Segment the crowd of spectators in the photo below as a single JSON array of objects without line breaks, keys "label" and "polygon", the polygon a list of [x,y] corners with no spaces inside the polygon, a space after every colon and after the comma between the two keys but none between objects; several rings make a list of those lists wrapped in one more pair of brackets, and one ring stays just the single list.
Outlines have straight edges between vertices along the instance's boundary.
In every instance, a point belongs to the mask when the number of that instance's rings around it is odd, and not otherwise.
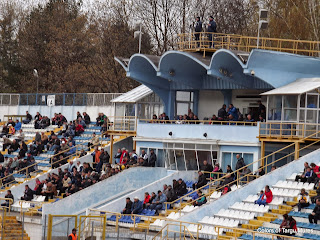
[{"label": "crowd of spectators", "polygon": [[[204,118],[205,121],[209,121],[209,124],[220,124],[221,121],[231,122],[234,121],[249,122],[247,123],[254,122],[265,122],[266,116],[266,108],[261,101],[258,101],[259,107],[255,113],[252,108],[249,108],[249,112],[244,115],[240,112],[239,108],[237,108],[231,103],[228,108],[225,103],[219,110],[217,115],[214,114],[211,118]],[[174,122],[176,124],[198,124],[200,123],[199,119],[197,115],[193,113],[191,109],[189,109],[187,114],[177,116]],[[166,113],[161,113],[158,118],[154,113],[152,119],[152,123],[166,123],[166,120],[170,120]]]}]

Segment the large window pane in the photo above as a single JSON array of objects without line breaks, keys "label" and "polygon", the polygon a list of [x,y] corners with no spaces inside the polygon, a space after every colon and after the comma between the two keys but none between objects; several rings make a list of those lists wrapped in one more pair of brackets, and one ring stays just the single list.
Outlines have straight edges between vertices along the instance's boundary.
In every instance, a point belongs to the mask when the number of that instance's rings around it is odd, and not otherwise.
[{"label": "large window pane", "polygon": [[210,164],[212,164],[211,153],[210,151],[198,151],[197,154],[198,152],[198,157],[200,168],[201,169],[203,169],[203,161],[205,161],[205,160]]},{"label": "large window pane", "polygon": [[285,95],[284,98],[284,107],[287,108],[297,108],[297,102],[298,96],[296,95]]},{"label": "large window pane", "polygon": [[300,114],[299,118],[300,118],[299,122],[305,122],[305,110],[300,110]]},{"label": "large window pane", "polygon": [[192,150],[186,150],[184,151],[185,157],[187,168],[187,170],[198,170],[198,167],[196,155],[196,151]]},{"label": "large window pane", "polygon": [[318,95],[307,95],[307,108],[317,108],[318,106]]},{"label": "large window pane", "polygon": [[160,149],[158,151],[156,165],[157,163],[157,167],[165,167],[165,154],[164,150]]},{"label": "large window pane", "polygon": [[224,153],[226,152],[222,153],[222,156],[221,167],[224,173],[225,172],[226,172],[227,165],[231,165],[231,153]]},{"label": "large window pane", "polygon": [[245,165],[251,164],[250,166],[249,167],[250,170],[253,171],[253,166],[251,163],[254,161],[253,156],[253,154],[244,153],[243,156],[245,163]]},{"label": "large window pane", "polygon": [[168,149],[166,151],[166,167],[173,170],[176,170],[176,167],[174,155],[174,150]]},{"label": "large window pane", "polygon": [[285,109],[284,112],[284,119],[282,120],[287,121],[297,121],[297,110],[295,110]]},{"label": "large window pane", "polygon": [[183,150],[175,150],[175,155],[177,166],[177,170],[184,171],[186,170],[186,165],[185,163]]},{"label": "large window pane", "polygon": [[307,117],[306,122],[309,123],[316,123],[317,121],[317,111],[315,110],[307,110]]},{"label": "large window pane", "polygon": [[190,92],[178,91],[176,93],[176,100],[179,101],[188,101],[189,103],[190,99]]},{"label": "large window pane", "polygon": [[306,94],[302,94],[300,97],[300,107],[303,107],[304,109],[305,106]]},{"label": "large window pane", "polygon": [[268,116],[268,120],[281,120],[282,102],[282,97],[280,96],[269,96],[269,102],[268,111],[269,109]]},{"label": "large window pane", "polygon": [[189,103],[177,103],[177,115],[181,115],[188,114],[189,107]]}]

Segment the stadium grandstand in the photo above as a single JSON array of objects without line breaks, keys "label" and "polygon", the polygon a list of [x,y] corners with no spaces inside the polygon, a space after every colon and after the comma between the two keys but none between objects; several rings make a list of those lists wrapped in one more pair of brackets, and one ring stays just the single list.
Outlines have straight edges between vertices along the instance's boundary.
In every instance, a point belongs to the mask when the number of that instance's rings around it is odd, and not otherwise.
[{"label": "stadium grandstand", "polygon": [[2,209],[0,219],[0,239],[45,239],[52,240],[67,239],[71,232],[79,239],[222,239],[264,240],[279,239],[320,239],[320,186],[319,154],[320,136],[320,59],[316,58],[318,42],[261,38],[262,45],[257,49],[257,38],[215,33],[211,43],[207,41],[207,33],[201,32],[196,41],[193,34],[180,34],[177,49],[169,51],[160,56],[133,54],[129,60],[115,55],[115,59],[125,69],[126,75],[140,83],[138,87],[122,94],[109,93],[101,94],[0,94],[1,141],[0,170],[0,198]]}]

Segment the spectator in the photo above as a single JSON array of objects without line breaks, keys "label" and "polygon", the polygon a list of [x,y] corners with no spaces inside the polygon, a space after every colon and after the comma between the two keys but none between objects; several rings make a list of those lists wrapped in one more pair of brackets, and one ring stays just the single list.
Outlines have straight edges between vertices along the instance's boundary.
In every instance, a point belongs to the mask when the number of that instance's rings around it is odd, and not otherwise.
[{"label": "spectator", "polygon": [[20,198],[22,199],[20,200],[31,201],[33,198],[33,191],[28,187],[30,186],[26,185],[25,186],[24,196]]},{"label": "spectator", "polygon": [[155,198],[150,206],[150,209],[155,210],[156,210],[156,215],[159,215],[159,210],[164,209],[164,202],[166,202],[166,200],[167,200],[165,195],[159,190],[158,193],[157,197]]},{"label": "spectator", "polygon": [[311,182],[317,184],[320,178],[320,170],[319,166],[318,166],[313,163],[311,163],[310,166],[312,167],[312,171],[316,174],[316,176],[312,175],[314,176],[309,177],[308,182],[311,183]]},{"label": "spectator", "polygon": [[176,190],[176,195],[180,197],[184,195],[188,192],[186,185],[186,183],[180,178],[178,181],[177,187]]},{"label": "spectator", "polygon": [[145,160],[141,157],[139,157],[138,160],[138,166],[142,166],[147,167],[148,165],[147,161]]},{"label": "spectator", "polygon": [[14,129],[15,127],[15,131],[19,131],[21,128],[22,127],[21,122],[18,121],[20,120],[16,120],[16,123]]},{"label": "spectator", "polygon": [[248,122],[254,122],[254,120],[250,114],[248,114],[245,121]]},{"label": "spectator", "polygon": [[8,154],[12,154],[10,153],[17,151],[19,149],[19,145],[17,141],[15,140],[17,139],[13,139],[13,140],[8,150]]},{"label": "spectator", "polygon": [[8,136],[11,136],[15,134],[15,129],[13,125],[11,124],[9,124],[8,127],[9,131],[8,132]]},{"label": "spectator", "polygon": [[222,176],[222,174],[223,172],[218,163],[216,163],[214,168],[213,171],[214,174],[212,174],[212,178],[214,179],[221,178]]},{"label": "spectator", "polygon": [[142,201],[140,201],[138,197],[134,197],[134,202],[132,204],[131,213],[134,214],[139,214],[141,213],[143,209],[143,205]]},{"label": "spectator", "polygon": [[246,166],[244,166],[244,167],[240,174],[240,181],[245,182],[243,183],[247,183],[253,180],[253,176],[249,176],[252,175],[251,172],[251,170]]},{"label": "spectator", "polygon": [[86,125],[89,125],[91,122],[90,116],[85,112],[83,112],[83,117]]},{"label": "spectator", "polygon": [[148,156],[145,151],[146,150],[142,150],[140,156],[142,158],[148,163]]},{"label": "spectator", "polygon": [[309,166],[308,162],[305,162],[304,165],[303,173],[301,175],[297,175],[295,179],[295,181],[298,181],[302,179],[300,178],[304,178],[306,173],[307,173],[307,169]]},{"label": "spectator", "polygon": [[309,223],[312,223],[317,224],[317,223],[320,218],[320,199],[317,199],[316,201],[316,205],[311,214],[310,213],[308,217],[309,219]]},{"label": "spectator", "polygon": [[6,201],[0,205],[3,207],[9,208],[10,205],[10,200],[8,199],[12,199],[12,203],[11,204],[12,204],[14,200],[14,196],[12,195],[11,190],[7,190],[7,195],[6,193],[5,198],[9,200],[4,200]]},{"label": "spectator", "polygon": [[133,204],[129,197],[126,198],[126,203],[125,207],[121,213],[124,214],[131,214],[132,210],[132,204]]},{"label": "spectator", "polygon": [[27,124],[31,122],[32,120],[32,116],[30,115],[28,111],[26,111],[26,119],[24,120],[23,121],[24,124]]},{"label": "spectator", "polygon": [[237,109],[232,105],[234,104],[230,104],[228,110],[227,108],[228,116],[232,115],[230,116],[232,116],[231,120],[235,121],[239,120],[237,119],[239,118]]},{"label": "spectator", "polygon": [[148,192],[145,192],[145,196],[143,204],[143,208],[147,208],[148,204],[150,205],[151,203],[150,199],[151,201],[151,197]]},{"label": "spectator", "polygon": [[[280,226],[279,232],[281,235],[290,236],[294,236],[297,231],[296,221],[294,220],[292,216],[289,216],[286,214],[283,215],[283,220]],[[279,237],[277,237],[277,239],[282,239]]]},{"label": "spectator", "polygon": [[155,165],[157,158],[156,154],[155,154],[153,149],[150,150],[149,165],[151,167],[155,167]]},{"label": "spectator", "polygon": [[88,147],[91,148],[91,146],[99,146],[100,144],[99,137],[97,136],[95,132],[94,132],[91,139],[88,144]]},{"label": "spectator", "polygon": [[6,148],[12,144],[12,141],[8,138],[5,136],[3,136],[3,150],[4,152]]},{"label": "spectator", "polygon": [[258,200],[257,199],[255,203],[260,205],[264,205],[268,204],[272,201],[273,197],[272,192],[269,187],[270,186],[266,185],[264,193],[263,193],[261,197],[261,194]]},{"label": "spectator", "polygon": [[167,199],[167,202],[172,202],[176,200],[177,198],[176,194],[174,190],[171,185],[169,185],[167,191],[166,195]]},{"label": "spectator", "polygon": [[106,164],[108,161],[109,163],[110,157],[107,151],[104,151],[104,150],[102,147],[100,151],[99,161],[97,165],[96,164],[96,169],[98,173],[100,173],[102,168],[103,164]]},{"label": "spectator", "polygon": [[264,167],[260,167],[256,173],[256,175],[261,176],[263,176],[265,173],[264,169],[262,168]]},{"label": "spectator", "polygon": [[200,32],[202,32],[202,22],[200,21],[200,17],[196,17],[196,21],[194,29],[195,33],[194,35],[195,37],[195,41],[197,45],[198,48],[200,45]]},{"label": "spectator", "polygon": [[120,159],[122,154],[121,151],[120,147],[117,151],[117,153],[115,155],[115,163],[118,164],[120,163]]},{"label": "spectator", "polygon": [[262,103],[260,99],[258,102],[259,108],[258,109],[258,113],[261,117],[262,116],[263,119],[265,119],[266,115],[265,117],[266,109],[266,108]]},{"label": "spectator", "polygon": [[235,176],[233,171],[230,165],[227,165],[227,168],[226,173],[227,173],[231,174],[231,178],[232,176],[233,180]]},{"label": "spectator", "polygon": [[236,157],[237,161],[236,166],[236,170],[237,170],[245,166],[245,164],[244,159],[239,155],[241,154],[237,154]]},{"label": "spectator", "polygon": [[227,116],[226,108],[226,104],[223,104],[222,109],[221,107],[218,111],[218,120],[220,121],[222,121],[226,120]]},{"label": "spectator", "polygon": [[197,200],[192,204],[195,206],[200,206],[206,203],[207,201],[206,197],[202,192],[200,189],[197,193],[197,198],[198,196]]},{"label": "spectator", "polygon": [[77,147],[73,146],[72,142],[69,142],[68,147],[69,145],[69,151],[64,154],[67,156],[73,156],[76,152],[76,148]]},{"label": "spectator", "polygon": [[198,179],[197,183],[195,183],[193,184],[193,188],[194,190],[202,187],[206,185],[207,184],[207,180],[204,174],[200,171],[198,171]]},{"label": "spectator", "polygon": [[67,166],[67,169],[69,173],[73,172],[73,169],[77,167],[75,166],[73,160],[70,160]]},{"label": "spectator", "polygon": [[214,20],[213,16],[211,16],[209,17],[208,30],[207,28],[208,34],[209,46],[210,48],[214,48],[213,35],[213,33],[217,32],[216,27],[217,29],[216,22]]},{"label": "spectator", "polygon": [[204,160],[203,163],[203,167],[202,165],[201,170],[205,172],[205,174],[204,174],[207,179],[210,178],[210,172],[214,171],[213,170],[213,168],[211,164],[208,164],[207,160]]},{"label": "spectator", "polygon": [[298,197],[298,202],[297,207],[298,205],[298,211],[300,212],[302,208],[308,207],[310,205],[309,200],[309,196],[307,192],[306,192],[304,188],[302,188],[300,193]]}]

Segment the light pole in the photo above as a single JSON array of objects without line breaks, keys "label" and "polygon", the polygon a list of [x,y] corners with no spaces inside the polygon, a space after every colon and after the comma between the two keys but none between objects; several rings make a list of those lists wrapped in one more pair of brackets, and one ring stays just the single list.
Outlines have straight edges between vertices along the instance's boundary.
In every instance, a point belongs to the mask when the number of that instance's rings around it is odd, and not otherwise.
[{"label": "light pole", "polygon": [[266,20],[268,17],[268,10],[262,9],[260,9],[259,12],[259,19],[258,28],[257,45],[257,49],[259,49],[260,28],[261,30],[263,29],[267,29],[268,25],[268,21]]},{"label": "light pole", "polygon": [[135,31],[134,34],[134,38],[140,37],[139,38],[139,54],[141,53],[141,49],[142,33],[142,23],[141,21],[137,21],[135,25],[136,29],[139,28],[139,31]]}]

